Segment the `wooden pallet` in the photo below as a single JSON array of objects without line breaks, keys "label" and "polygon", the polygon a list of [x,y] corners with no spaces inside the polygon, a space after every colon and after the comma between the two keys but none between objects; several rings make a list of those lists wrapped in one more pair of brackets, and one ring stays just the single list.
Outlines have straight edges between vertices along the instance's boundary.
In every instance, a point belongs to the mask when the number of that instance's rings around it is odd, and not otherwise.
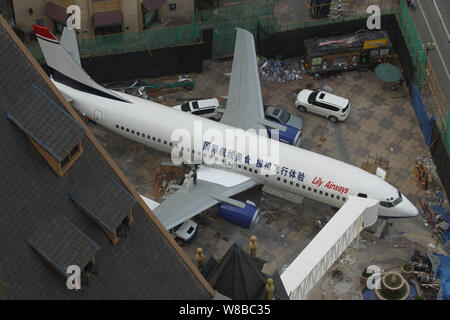
[{"label": "wooden pallet", "polygon": [[417,162],[414,168],[414,172],[416,179],[420,181],[422,190],[427,190],[430,186],[431,188],[432,178],[431,174],[429,174],[428,170],[419,162]]}]

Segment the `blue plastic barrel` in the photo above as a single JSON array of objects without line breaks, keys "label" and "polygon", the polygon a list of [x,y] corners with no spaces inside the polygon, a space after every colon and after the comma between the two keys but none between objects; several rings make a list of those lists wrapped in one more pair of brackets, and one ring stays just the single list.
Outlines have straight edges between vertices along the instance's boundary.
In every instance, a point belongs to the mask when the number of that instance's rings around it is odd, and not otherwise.
[{"label": "blue plastic barrel", "polygon": [[257,223],[259,219],[259,213],[260,211],[258,207],[248,201],[247,200],[245,208],[241,208],[227,203],[219,203],[219,216],[231,223],[240,227],[249,229],[253,227]]}]

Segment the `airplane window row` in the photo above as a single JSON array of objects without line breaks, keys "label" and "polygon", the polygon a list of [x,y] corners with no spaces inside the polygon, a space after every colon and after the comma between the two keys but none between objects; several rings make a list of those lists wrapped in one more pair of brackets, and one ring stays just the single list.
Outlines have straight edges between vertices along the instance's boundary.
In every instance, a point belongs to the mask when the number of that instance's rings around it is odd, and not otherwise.
[{"label": "airplane window row", "polygon": [[[321,190],[313,189],[310,187],[307,188],[308,191],[312,191],[315,193],[319,193],[320,195],[324,195],[323,194],[327,197],[330,196],[330,198],[334,199],[335,197],[335,195],[331,193],[325,192],[325,193]],[[338,194],[335,199],[340,200],[341,198]],[[281,177],[277,177],[277,181],[281,181]],[[283,183],[287,183],[287,179],[283,179]],[[290,185],[293,185],[294,183],[293,181],[289,181]],[[295,184],[296,187],[300,187],[300,184],[298,183]],[[306,185],[302,185],[302,189],[306,189]],[[342,201],[346,201],[346,197],[342,197]],[[267,179],[269,176],[269,175],[265,175]]]},{"label": "airplane window row", "polygon": [[[253,172],[254,174],[258,174],[258,170],[246,166],[238,165],[238,166],[239,169],[243,168],[245,172],[246,171]],[[156,137],[152,137],[143,133],[136,131],[136,135],[151,140],[156,141]],[[131,131],[132,134],[135,134],[135,131],[116,124],[116,128],[129,133]],[[323,193],[323,191],[315,189],[314,188],[312,192],[316,193],[318,192],[321,196]],[[335,195],[331,193],[325,192],[325,196],[329,196],[334,199]],[[190,148],[186,148],[186,151],[189,152],[195,153],[194,149],[190,150]],[[340,200],[341,196],[336,196],[336,200]],[[289,181],[290,185],[292,185],[295,183],[293,181]],[[277,181],[281,181],[281,177],[277,177]],[[287,183],[287,179],[283,179],[283,183]],[[300,187],[300,183],[296,183],[295,186]],[[346,201],[346,197],[342,197],[342,201]],[[160,144],[162,140],[158,138],[157,140]],[[169,142],[169,146],[173,146],[172,142]],[[197,151],[198,155],[202,155],[200,151]],[[302,189],[306,189],[305,185],[302,185]],[[308,187],[308,191],[310,191],[313,189],[310,187]],[[164,140],[164,144],[168,144],[166,140]],[[222,159],[222,163],[225,163],[225,159]],[[266,174],[265,177],[267,178],[270,176]],[[220,160],[216,156],[216,161]],[[181,151],[185,150],[182,146]],[[210,158],[214,157],[211,153]]]},{"label": "airplane window row", "polygon": [[[310,187],[308,187],[308,191],[312,191],[315,193],[319,193],[320,195],[324,195],[333,199],[335,198],[335,195],[331,193],[325,192],[324,192],[321,190],[313,189]],[[238,167],[240,170],[243,166],[244,171],[247,171],[247,167],[245,166],[238,165]],[[337,200],[341,200],[341,196],[337,195],[336,198]],[[299,183],[295,183],[296,188],[300,187],[300,184]],[[294,182],[293,181],[289,181],[289,184],[293,186],[294,184]],[[254,170],[251,168],[248,168],[248,171],[251,172]],[[281,181],[281,177],[277,177],[277,181]],[[287,179],[283,179],[283,182],[286,183],[288,182]],[[306,189],[306,185],[302,185],[302,189]],[[346,201],[346,197],[342,197],[342,201]],[[267,173],[264,177],[269,178],[269,176]],[[254,172],[256,174],[258,173],[257,169],[256,171],[255,169]]]},{"label": "airplane window row", "polygon": [[254,174],[258,174],[258,170],[254,169],[251,168],[246,166],[238,165],[239,170],[240,169],[243,168],[245,172],[246,171],[253,172]]},{"label": "airplane window row", "polygon": [[[128,128],[121,126],[120,127],[117,123],[116,126],[116,128],[126,132],[128,133],[135,134],[140,137],[145,138],[146,138],[149,140],[158,141],[156,142],[161,143],[162,141],[160,138],[152,137],[150,135],[136,131],[132,129],[131,130]],[[169,144],[169,146],[172,146],[172,142],[169,142],[169,143],[165,140],[162,142],[165,144]]]}]

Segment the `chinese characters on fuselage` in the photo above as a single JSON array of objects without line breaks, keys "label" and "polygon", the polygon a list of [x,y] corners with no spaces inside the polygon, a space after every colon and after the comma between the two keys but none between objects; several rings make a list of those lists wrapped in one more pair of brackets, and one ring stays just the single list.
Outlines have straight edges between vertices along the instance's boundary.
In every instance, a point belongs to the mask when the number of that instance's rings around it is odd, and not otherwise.
[{"label": "chinese characters on fuselage", "polygon": [[[217,155],[237,163],[240,163],[246,165],[250,165],[250,155],[245,155],[239,152],[232,150],[227,150],[226,147],[221,147],[206,140],[203,145],[203,150],[211,153],[212,156]],[[269,171],[274,168],[277,175],[280,175],[291,179],[295,179],[301,182],[303,182],[305,178],[305,173],[284,166],[280,167],[279,165],[267,160],[257,158],[255,163],[257,168],[262,169]]]}]

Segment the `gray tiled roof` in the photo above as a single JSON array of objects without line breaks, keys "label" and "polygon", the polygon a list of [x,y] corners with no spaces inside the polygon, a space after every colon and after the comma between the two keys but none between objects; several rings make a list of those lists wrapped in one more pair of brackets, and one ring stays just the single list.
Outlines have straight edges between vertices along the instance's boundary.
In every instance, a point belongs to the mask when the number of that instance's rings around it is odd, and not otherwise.
[{"label": "gray tiled roof", "polygon": [[[140,205],[134,205],[133,210],[134,221],[129,230],[127,238],[121,238],[115,246],[98,225],[78,208],[70,198],[69,194],[81,194],[81,189],[91,190],[95,201],[109,201],[109,206],[121,208],[123,197],[117,197],[117,190],[111,187],[101,188],[96,181],[105,181],[105,176],[113,180],[117,187],[126,188],[88,137],[82,137],[83,153],[61,178],[56,175],[41,155],[19,129],[7,117],[7,112],[19,117],[28,104],[35,104],[38,100],[41,112],[34,113],[29,126],[39,123],[45,128],[43,135],[47,134],[46,119],[56,119],[46,111],[55,110],[32,85],[38,86],[52,101],[60,101],[27,59],[0,23],[0,25],[0,182],[0,297],[12,299],[210,299],[211,295]],[[64,278],[39,256],[28,241],[36,240],[36,230],[44,230],[54,217],[57,211],[101,248],[94,254],[97,273],[89,278],[89,284],[76,293],[67,289]],[[66,245],[59,239],[44,241],[46,252],[64,251]],[[82,261],[93,252],[91,246],[79,246],[77,256]],[[68,127],[54,127],[62,136],[68,136],[72,126]],[[108,196],[111,191],[114,197]]]},{"label": "gray tiled roof", "polygon": [[[24,131],[37,142],[46,150],[61,162],[70,151],[85,134],[84,128],[77,122],[59,105],[44,92],[37,84],[32,82],[29,91],[37,91],[32,93],[33,98],[24,100],[21,108],[13,107],[7,111],[7,118],[17,125],[20,129]],[[23,93],[27,97],[28,93]],[[45,113],[45,117],[41,116]]]},{"label": "gray tiled roof", "polygon": [[37,252],[62,274],[66,274],[67,268],[72,265],[76,265],[83,269],[89,262],[100,248],[96,243],[69,221],[63,215],[56,213],[47,221],[43,221],[39,224],[28,242]]},{"label": "gray tiled roof", "polygon": [[69,193],[69,197],[78,205],[88,212],[92,216],[103,226],[111,232],[114,233],[117,228],[120,224],[127,216],[131,208],[138,202],[128,192],[101,169],[93,166],[92,170],[97,171],[96,179],[92,179],[88,185],[80,181],[74,183]]}]

